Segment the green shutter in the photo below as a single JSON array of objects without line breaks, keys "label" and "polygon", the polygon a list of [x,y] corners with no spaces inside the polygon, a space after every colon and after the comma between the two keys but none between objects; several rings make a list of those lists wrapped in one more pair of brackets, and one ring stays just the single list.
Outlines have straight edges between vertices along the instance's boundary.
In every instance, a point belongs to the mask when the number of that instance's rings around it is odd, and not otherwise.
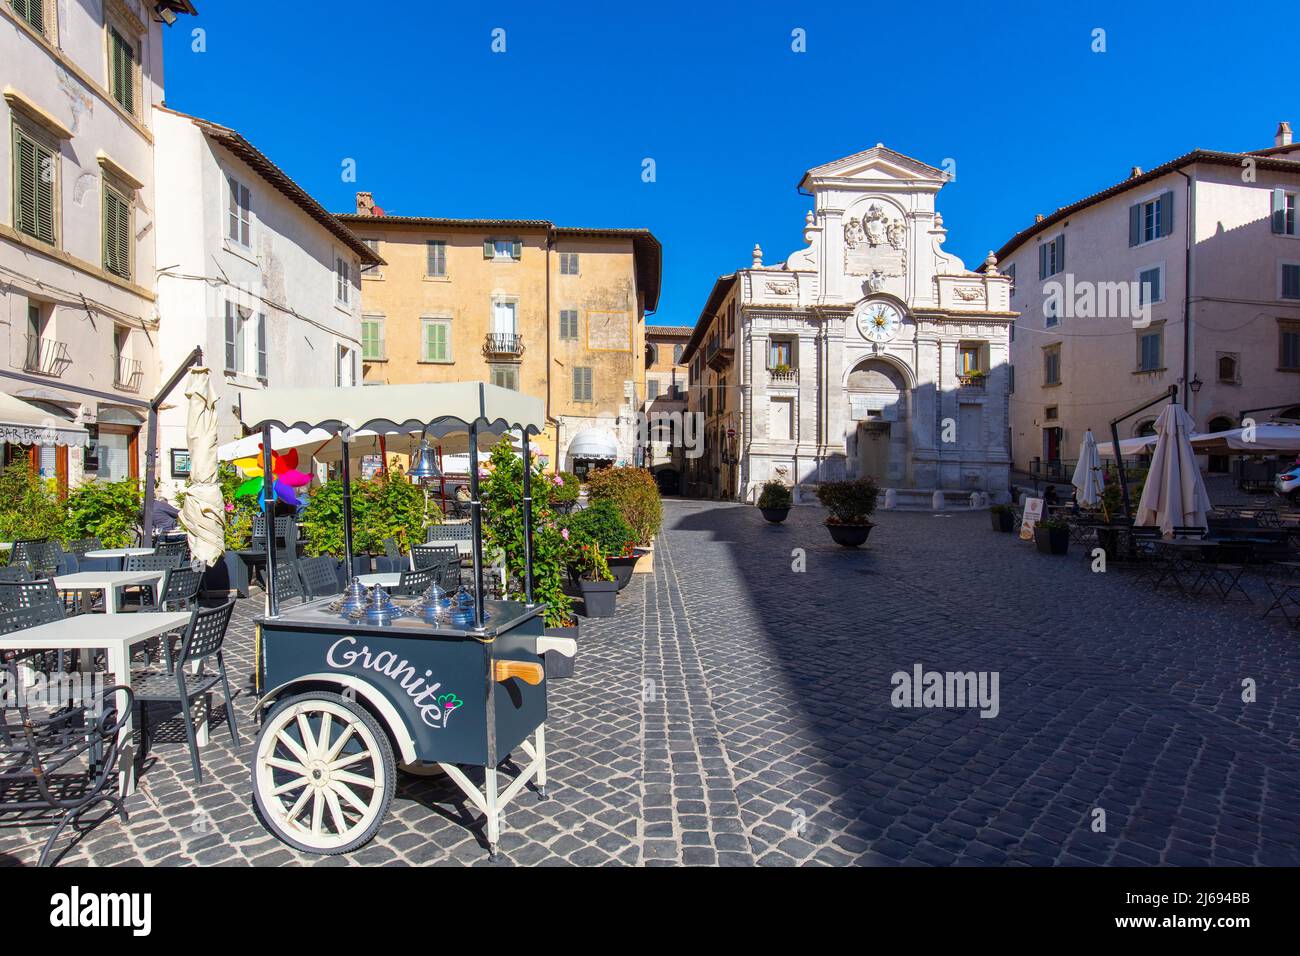
[{"label": "green shutter", "polygon": [[51,244],[55,244],[55,231],[56,161],[54,152],[37,143],[15,128],[14,137],[14,162],[15,202],[14,221],[18,230],[41,241]]},{"label": "green shutter", "polygon": [[490,259],[494,257],[495,253],[493,240],[489,238],[484,240],[483,247],[483,254],[485,259]]},{"label": "green shutter", "polygon": [[1142,204],[1135,204],[1129,207],[1129,247],[1135,247],[1141,243],[1141,234],[1142,218],[1141,214],[1142,208]]},{"label": "green shutter", "polygon": [[1164,236],[1172,234],[1174,223],[1173,201],[1174,195],[1172,191],[1167,191],[1159,196],[1159,235]]},{"label": "green shutter", "polygon": [[20,17],[41,34],[45,35],[44,10],[44,0],[11,0],[11,5]]},{"label": "green shutter", "polygon": [[135,55],[133,46],[114,28],[110,28],[112,94],[115,100],[129,112],[135,113]]}]

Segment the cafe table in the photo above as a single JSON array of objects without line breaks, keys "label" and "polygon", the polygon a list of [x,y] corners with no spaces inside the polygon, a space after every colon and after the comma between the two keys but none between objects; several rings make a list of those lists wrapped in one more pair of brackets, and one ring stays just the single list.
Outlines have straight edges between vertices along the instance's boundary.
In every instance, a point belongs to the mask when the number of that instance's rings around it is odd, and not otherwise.
[{"label": "cafe table", "polygon": [[[58,650],[105,651],[107,672],[112,676],[112,682],[129,688],[131,679],[130,656],[132,647],[145,641],[185,627],[191,618],[191,612],[160,612],[156,613],[110,615],[84,614],[62,619],[0,636],[0,650]],[[119,786],[123,797],[133,792],[135,784],[134,751],[132,744],[133,719],[128,709],[121,717]],[[207,715],[205,707],[198,731],[198,741],[201,746],[207,742]],[[120,699],[119,706],[124,706],[126,700]]]},{"label": "cafe table", "polygon": [[105,596],[104,604],[106,613],[112,615],[117,613],[119,593],[122,588],[130,586],[149,585],[159,586],[162,578],[166,572],[162,570],[151,570],[147,571],[88,571],[57,575],[53,579],[55,588],[60,591],[103,591]]},{"label": "cafe table", "polygon": [[401,579],[401,572],[375,572],[355,576],[358,581],[367,587],[379,586],[386,588],[398,586]]}]

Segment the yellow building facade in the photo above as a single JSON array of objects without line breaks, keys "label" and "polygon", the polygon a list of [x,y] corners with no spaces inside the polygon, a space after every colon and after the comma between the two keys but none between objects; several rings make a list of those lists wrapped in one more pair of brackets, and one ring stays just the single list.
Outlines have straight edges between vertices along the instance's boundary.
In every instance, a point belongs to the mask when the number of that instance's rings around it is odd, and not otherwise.
[{"label": "yellow building facade", "polygon": [[362,272],[363,384],[394,384],[418,382],[483,381],[519,390],[545,401],[548,427],[539,441],[553,468],[581,472],[600,464],[639,464],[638,414],[646,395],[645,316],[656,308],[660,288],[661,247],[649,230],[567,228],[541,220],[464,220],[386,215],[366,192],[357,194],[357,213],[338,217],[383,258],[385,265]]}]

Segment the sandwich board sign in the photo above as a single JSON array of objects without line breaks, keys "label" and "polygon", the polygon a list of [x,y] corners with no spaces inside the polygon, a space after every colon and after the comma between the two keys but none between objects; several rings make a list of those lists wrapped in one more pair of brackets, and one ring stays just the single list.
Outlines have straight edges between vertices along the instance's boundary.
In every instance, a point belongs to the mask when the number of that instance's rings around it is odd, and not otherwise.
[{"label": "sandwich board sign", "polygon": [[1020,540],[1032,540],[1036,523],[1043,518],[1044,498],[1029,498],[1025,500],[1022,519],[1022,523],[1019,534]]}]

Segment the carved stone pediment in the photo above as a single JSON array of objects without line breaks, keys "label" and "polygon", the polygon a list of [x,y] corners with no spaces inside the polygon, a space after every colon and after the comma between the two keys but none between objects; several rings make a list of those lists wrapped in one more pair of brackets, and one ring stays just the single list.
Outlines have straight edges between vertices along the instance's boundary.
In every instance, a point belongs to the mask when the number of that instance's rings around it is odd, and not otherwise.
[{"label": "carved stone pediment", "polygon": [[844,223],[845,267],[846,274],[871,276],[878,288],[885,278],[902,276],[906,274],[906,256],[907,224],[902,218],[889,216],[880,203],[872,203],[862,217],[851,217]]}]

